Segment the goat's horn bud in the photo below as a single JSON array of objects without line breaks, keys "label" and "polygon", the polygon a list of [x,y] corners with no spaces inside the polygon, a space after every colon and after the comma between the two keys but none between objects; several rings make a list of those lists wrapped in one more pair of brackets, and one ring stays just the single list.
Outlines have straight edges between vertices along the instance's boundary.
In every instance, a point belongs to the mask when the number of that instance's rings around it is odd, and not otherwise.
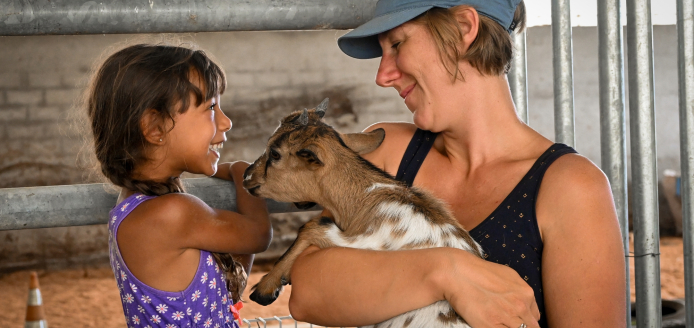
[{"label": "goat's horn bud", "polygon": [[327,109],[328,108],[329,98],[325,98],[316,108],[315,111],[318,116],[322,118],[324,116]]},{"label": "goat's horn bud", "polygon": [[302,125],[307,125],[308,123],[308,110],[305,108],[302,113],[298,118],[298,122]]}]

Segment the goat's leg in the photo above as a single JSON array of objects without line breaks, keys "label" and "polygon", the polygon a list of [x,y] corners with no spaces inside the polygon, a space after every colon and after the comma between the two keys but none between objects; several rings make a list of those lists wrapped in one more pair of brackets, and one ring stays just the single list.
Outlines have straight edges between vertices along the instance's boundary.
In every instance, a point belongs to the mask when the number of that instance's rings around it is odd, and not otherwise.
[{"label": "goat's leg", "polygon": [[324,248],[335,246],[328,238],[326,234],[327,230],[335,226],[334,222],[329,218],[320,216],[312,219],[302,226],[299,231],[297,238],[287,251],[278,260],[271,271],[261,278],[260,282],[253,286],[250,299],[261,305],[268,305],[275,301],[283,289],[283,285],[291,284],[290,271],[293,264],[297,257],[307,248],[312,245]]}]

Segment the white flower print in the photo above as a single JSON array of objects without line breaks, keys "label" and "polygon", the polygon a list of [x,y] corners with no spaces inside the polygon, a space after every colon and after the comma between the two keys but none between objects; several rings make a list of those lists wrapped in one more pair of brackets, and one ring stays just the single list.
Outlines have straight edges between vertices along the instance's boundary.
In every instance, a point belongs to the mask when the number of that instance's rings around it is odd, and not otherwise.
[{"label": "white flower print", "polygon": [[213,259],[211,255],[208,255],[207,260],[207,262],[206,260],[208,266],[212,265],[213,263]]},{"label": "white flower print", "polygon": [[178,327],[174,324],[168,324],[167,323],[166,328],[176,328]]},{"label": "white flower print", "polygon": [[218,313],[218,317],[221,319],[225,318],[224,317],[223,311],[221,310],[219,310]]},{"label": "white flower print", "polygon": [[215,270],[218,274],[219,272],[219,267],[216,263],[215,265]]},{"label": "white flower print", "polygon": [[223,295],[225,296],[222,296],[222,303],[225,304],[227,303],[227,295]]},{"label": "white flower print", "polygon": [[215,325],[215,328],[220,328],[219,324],[217,322]]},{"label": "white flower print", "polygon": [[160,323],[161,319],[161,317],[157,315],[152,315],[151,320],[152,322],[156,323]]},{"label": "white flower print", "polygon": [[120,273],[121,278],[124,282],[127,278],[127,276],[125,272],[121,270]]},{"label": "white flower print", "polygon": [[135,199],[139,200],[143,198],[145,196],[143,195],[139,195],[135,197],[137,198]]},{"label": "white flower print", "polygon": [[121,208],[121,211],[124,212],[127,208],[129,205],[129,203],[124,204]]},{"label": "white flower print", "polygon": [[143,328],[153,328],[149,325],[148,325]]},{"label": "white flower print", "polygon": [[133,325],[134,324],[140,325],[138,324],[140,324],[140,320],[138,316],[136,315],[135,314],[132,318]]},{"label": "white flower print", "polygon": [[114,223],[117,218],[117,216],[113,216],[111,219],[111,223]]},{"label": "white flower print", "polygon": [[204,272],[202,276],[201,277],[201,283],[204,283],[202,284],[206,283],[207,279],[208,279],[208,275],[207,272]]},{"label": "white flower print", "polygon": [[169,307],[165,304],[159,304],[156,308],[157,311],[162,314],[167,312],[168,308]]},{"label": "white flower print", "polygon": [[230,321],[230,320],[229,316],[226,316],[225,319],[225,323],[229,323]]},{"label": "white flower print", "polygon": [[146,312],[144,308],[140,305],[138,305],[138,310],[140,313],[144,313]]},{"label": "white flower print", "polygon": [[150,297],[146,295],[142,295],[141,298],[142,301],[147,304],[151,303],[151,299]]},{"label": "white flower print", "polygon": [[212,321],[211,318],[208,318],[204,323],[204,327],[207,328],[208,328],[212,325]]},{"label": "white flower print", "polygon": [[209,284],[209,288],[212,289],[216,288],[217,287],[216,278],[213,278],[210,282]]},{"label": "white flower print", "polygon": [[116,269],[119,270],[120,270],[120,267],[119,262],[116,262]]},{"label": "white flower print", "polygon": [[201,319],[201,313],[199,312],[197,312],[193,318],[195,324],[196,323]]},{"label": "white flower print", "polygon": [[218,303],[214,302],[210,305],[210,310],[212,311],[216,310],[217,306],[217,304]]},{"label": "white flower print", "polygon": [[130,286],[133,292],[136,293],[138,288],[137,287],[135,284],[131,283],[130,282]]},{"label": "white flower print", "polygon": [[183,318],[184,317],[184,313],[180,311],[177,311],[173,313],[172,318],[175,320],[179,320]]},{"label": "white flower print", "polygon": [[208,297],[205,297],[203,301],[203,306],[206,307],[207,307],[208,301]]},{"label": "white flower print", "polygon": [[221,288],[218,288],[217,292],[218,296],[221,296]]},{"label": "white flower print", "polygon": [[190,316],[192,313],[192,309],[189,307],[188,309],[187,307],[186,314]]},{"label": "white flower print", "polygon": [[168,297],[166,298],[170,301],[175,301],[179,298],[175,297]]},{"label": "white flower print", "polygon": [[199,290],[197,290],[192,294],[191,299],[192,301],[196,301],[200,296],[201,294]]},{"label": "white flower print", "polygon": [[123,297],[123,301],[128,303],[129,304],[133,302],[134,301],[134,297],[130,294],[129,293],[127,294]]}]

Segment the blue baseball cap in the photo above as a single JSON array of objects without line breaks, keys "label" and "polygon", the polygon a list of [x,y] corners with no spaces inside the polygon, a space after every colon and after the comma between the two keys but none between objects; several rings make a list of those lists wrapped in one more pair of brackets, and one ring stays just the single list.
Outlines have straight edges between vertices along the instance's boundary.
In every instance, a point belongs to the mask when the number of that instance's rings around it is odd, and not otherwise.
[{"label": "blue baseball cap", "polygon": [[378,39],[378,35],[413,19],[434,7],[449,8],[460,5],[469,5],[476,9],[478,13],[492,19],[511,32],[516,27],[512,25],[513,17],[517,6],[521,0],[378,0],[374,16],[371,20],[342,36],[338,40],[338,46],[345,54],[358,59],[368,59],[382,56],[382,51]]}]

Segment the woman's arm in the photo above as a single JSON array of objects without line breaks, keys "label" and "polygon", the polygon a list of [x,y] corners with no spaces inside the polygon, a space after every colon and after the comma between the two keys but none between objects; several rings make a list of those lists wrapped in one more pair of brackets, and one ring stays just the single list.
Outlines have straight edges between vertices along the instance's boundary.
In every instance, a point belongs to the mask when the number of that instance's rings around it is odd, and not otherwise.
[{"label": "woman's arm", "polygon": [[358,326],[378,323],[402,313],[446,299],[471,326],[478,328],[511,326],[516,327],[523,321],[530,327],[537,327],[539,316],[532,289],[510,268],[480,259],[465,251],[448,248],[440,248],[400,251],[378,251],[344,248],[333,248],[320,250],[316,247],[310,247],[298,258],[292,268],[292,293],[289,305],[291,314],[297,319],[324,325],[341,326]]},{"label": "woman's arm", "polygon": [[538,195],[536,210],[544,244],[542,269],[543,285],[548,322],[551,327],[624,327],[626,309],[625,262],[619,227],[609,184],[604,174],[588,160],[578,155],[565,155],[556,161],[547,171]]}]

